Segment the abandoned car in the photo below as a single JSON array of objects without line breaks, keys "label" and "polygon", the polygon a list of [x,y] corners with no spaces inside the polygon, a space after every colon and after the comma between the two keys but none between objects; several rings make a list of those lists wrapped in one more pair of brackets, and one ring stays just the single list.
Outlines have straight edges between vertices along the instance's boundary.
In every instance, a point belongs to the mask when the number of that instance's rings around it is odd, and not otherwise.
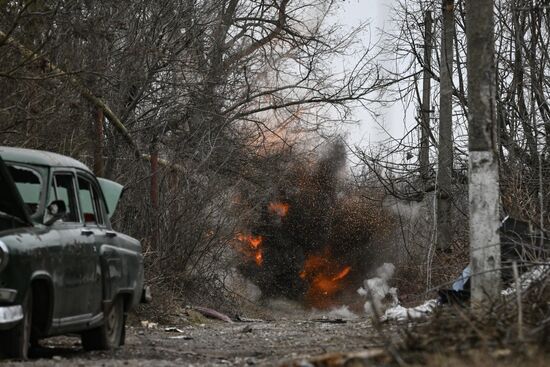
[{"label": "abandoned car", "polygon": [[140,244],[137,240],[113,230],[109,222],[122,192],[122,185],[97,177],[83,163],[68,157],[47,152],[16,148],[0,147],[0,355],[23,359],[27,358],[29,347],[45,337],[63,334],[80,334],[84,349],[112,349],[124,343],[126,314],[143,298],[143,263]]}]

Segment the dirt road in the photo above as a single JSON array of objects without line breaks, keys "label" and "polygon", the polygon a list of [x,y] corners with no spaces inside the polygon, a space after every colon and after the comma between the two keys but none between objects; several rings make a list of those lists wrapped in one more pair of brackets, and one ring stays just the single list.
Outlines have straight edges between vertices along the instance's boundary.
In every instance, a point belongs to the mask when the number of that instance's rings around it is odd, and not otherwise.
[{"label": "dirt road", "polygon": [[127,327],[126,345],[118,350],[106,352],[86,352],[82,350],[79,338],[61,337],[48,339],[41,342],[41,348],[32,351],[33,359],[27,362],[5,361],[1,365],[22,366],[174,366],[244,366],[248,365],[271,366],[279,366],[286,363],[304,361],[313,356],[331,352],[359,351],[379,346],[381,341],[367,320],[310,319],[301,321],[297,320],[260,321],[227,323],[219,321],[210,321],[193,325],[153,325],[153,327],[133,326]]}]

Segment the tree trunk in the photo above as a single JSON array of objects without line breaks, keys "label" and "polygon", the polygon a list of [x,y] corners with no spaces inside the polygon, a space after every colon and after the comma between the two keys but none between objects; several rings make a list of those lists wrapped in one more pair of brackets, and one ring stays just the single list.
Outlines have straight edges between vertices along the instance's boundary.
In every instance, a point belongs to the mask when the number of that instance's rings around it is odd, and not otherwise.
[{"label": "tree trunk", "polygon": [[467,38],[468,102],[470,110],[469,117],[469,155],[470,165],[469,188],[471,262],[472,270],[472,307],[485,306],[499,297],[501,285],[500,276],[500,240],[498,231],[499,225],[499,175],[498,170],[496,100],[495,92],[496,88],[494,50],[494,39],[493,0],[467,0],[467,19],[466,34]]},{"label": "tree trunk", "polygon": [[425,28],[424,45],[424,60],[423,83],[423,91],[421,111],[421,134],[419,158],[420,170],[420,174],[425,190],[429,177],[429,145],[430,123],[430,112],[431,106],[430,102],[431,92],[431,57],[432,49],[432,16],[431,11],[426,11],[424,23]]},{"label": "tree trunk", "polygon": [[452,197],[451,193],[452,187],[453,157],[452,120],[452,86],[453,64],[453,45],[455,25],[454,24],[454,0],[442,0],[443,10],[442,36],[441,49],[440,74],[440,113],[439,136],[438,166],[437,187],[437,245],[440,250],[450,250],[452,239],[452,228],[451,221]]}]

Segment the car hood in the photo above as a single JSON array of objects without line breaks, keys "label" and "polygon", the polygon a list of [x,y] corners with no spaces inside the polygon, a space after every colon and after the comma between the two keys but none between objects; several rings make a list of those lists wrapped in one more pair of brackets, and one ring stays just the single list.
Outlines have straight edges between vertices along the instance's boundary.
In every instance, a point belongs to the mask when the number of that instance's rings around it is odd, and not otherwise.
[{"label": "car hood", "polygon": [[32,223],[28,214],[25,208],[19,192],[16,187],[8,170],[1,157],[0,158],[0,211],[19,219],[23,223],[31,225]]}]

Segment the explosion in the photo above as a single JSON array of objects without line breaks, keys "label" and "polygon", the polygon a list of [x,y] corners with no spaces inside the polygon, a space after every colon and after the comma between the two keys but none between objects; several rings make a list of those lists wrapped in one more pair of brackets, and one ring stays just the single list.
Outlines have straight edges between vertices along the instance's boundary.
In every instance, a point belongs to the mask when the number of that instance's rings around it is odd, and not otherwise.
[{"label": "explosion", "polygon": [[241,195],[243,202],[249,202],[251,207],[260,207],[258,214],[237,237],[237,248],[244,260],[239,268],[242,274],[259,287],[264,298],[283,297],[300,302],[309,307],[321,309],[337,306],[347,297],[354,297],[356,288],[378,257],[371,241],[372,234],[379,231],[385,217],[383,210],[352,191],[347,191],[341,172],[345,164],[345,150],[342,144],[335,144],[316,162],[296,162],[278,177],[277,187],[261,192],[260,197]]},{"label": "explosion", "polygon": [[326,308],[331,305],[331,300],[334,294],[342,290],[342,281],[347,277],[351,270],[350,266],[343,267],[332,259],[330,254],[330,250],[327,246],[322,254],[309,256],[305,261],[303,270],[299,274],[300,278],[308,282],[308,289],[305,298],[307,303],[318,308]]},{"label": "explosion", "polygon": [[261,266],[263,262],[263,253],[261,247],[263,240],[262,236],[246,235],[239,233],[237,236],[237,240],[242,244],[237,248],[246,258],[255,262],[257,266]]},{"label": "explosion", "polygon": [[289,205],[287,203],[275,202],[270,202],[268,206],[268,210],[269,212],[277,215],[280,217],[285,217],[287,214],[289,209]]}]

